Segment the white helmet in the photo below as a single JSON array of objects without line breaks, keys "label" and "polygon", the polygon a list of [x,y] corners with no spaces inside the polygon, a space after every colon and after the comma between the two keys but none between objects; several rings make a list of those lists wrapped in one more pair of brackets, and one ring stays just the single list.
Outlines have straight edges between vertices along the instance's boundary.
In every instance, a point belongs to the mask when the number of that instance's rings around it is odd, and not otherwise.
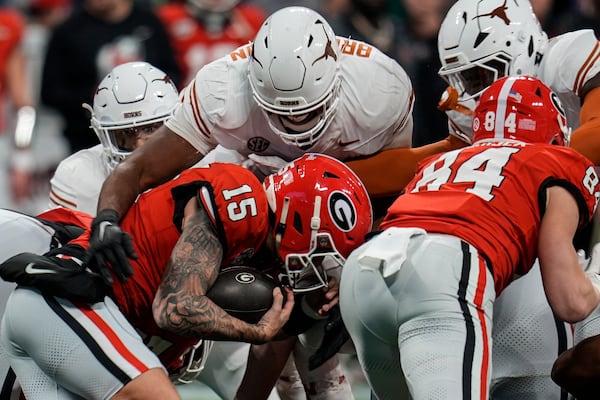
[{"label": "white helmet", "polygon": [[138,134],[150,134],[172,115],[178,102],[178,91],[173,83],[166,73],[146,62],[129,62],[117,66],[100,82],[95,93],[93,104],[93,108],[86,104],[83,106],[91,112],[91,125],[99,139],[109,160],[110,167],[113,168],[135,149],[134,144]]},{"label": "white helmet", "polygon": [[482,91],[499,78],[510,75],[527,75],[536,76],[538,66],[548,39],[534,13],[528,0],[458,0],[450,9],[442,23],[438,36],[438,49],[441,65],[439,73],[450,85],[458,90],[461,100],[477,98]]},{"label": "white helmet", "polygon": [[257,34],[253,44],[252,57],[249,67],[249,78],[254,98],[265,113],[271,127],[285,142],[307,149],[312,146],[331,121],[338,101],[340,53],[335,34],[326,19],[313,10],[303,7],[287,7],[276,12],[267,19]]}]

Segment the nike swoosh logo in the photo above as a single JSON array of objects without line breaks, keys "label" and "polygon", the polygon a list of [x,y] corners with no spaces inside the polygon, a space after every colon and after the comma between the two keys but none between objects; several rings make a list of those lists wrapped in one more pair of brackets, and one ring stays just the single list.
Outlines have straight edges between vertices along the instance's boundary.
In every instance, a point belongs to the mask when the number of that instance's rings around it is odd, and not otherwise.
[{"label": "nike swoosh logo", "polygon": [[58,272],[54,270],[50,269],[40,268],[34,268],[35,264],[33,263],[29,263],[25,268],[25,272],[29,274],[57,274]]}]

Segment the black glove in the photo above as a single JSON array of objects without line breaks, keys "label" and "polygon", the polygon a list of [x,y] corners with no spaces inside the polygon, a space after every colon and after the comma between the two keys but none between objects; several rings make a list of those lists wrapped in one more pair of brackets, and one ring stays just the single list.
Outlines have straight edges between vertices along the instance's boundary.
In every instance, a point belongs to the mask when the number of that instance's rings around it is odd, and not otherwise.
[{"label": "black glove", "polygon": [[88,303],[93,303],[101,301],[111,292],[100,275],[84,268],[73,259],[42,256],[31,253],[22,253],[8,259],[0,265],[0,275],[5,281],[14,282],[20,285],[38,288],[42,293]]},{"label": "black glove", "polygon": [[337,353],[343,345],[351,337],[346,329],[341,317],[339,306],[336,306],[328,312],[328,320],[324,329],[324,335],[321,344],[312,356],[310,356],[308,366],[311,371],[319,367]]},{"label": "black glove", "polygon": [[137,259],[137,255],[134,250],[131,236],[123,231],[118,224],[119,220],[116,210],[106,209],[99,212],[92,222],[89,245],[84,262],[96,266],[101,274],[107,285],[113,285],[113,280],[111,272],[111,268],[121,282],[125,282],[133,273],[133,269],[128,258]]}]

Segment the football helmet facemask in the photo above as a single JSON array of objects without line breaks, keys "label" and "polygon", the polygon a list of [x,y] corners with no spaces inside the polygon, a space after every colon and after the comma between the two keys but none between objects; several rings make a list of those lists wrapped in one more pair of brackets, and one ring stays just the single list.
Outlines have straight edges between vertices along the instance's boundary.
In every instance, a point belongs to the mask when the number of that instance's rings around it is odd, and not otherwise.
[{"label": "football helmet facemask", "polygon": [[529,143],[551,143],[564,146],[568,145],[570,134],[564,109],[557,95],[537,78],[526,76],[505,77],[495,82],[482,93],[479,102],[474,111],[473,122],[473,141],[475,142],[485,139],[495,140],[504,139],[518,140]]},{"label": "football helmet facemask", "polygon": [[449,85],[457,89],[461,100],[476,98],[486,87],[499,78],[510,75],[525,75],[536,76],[538,66],[548,39],[534,13],[528,0],[458,0],[449,10],[441,25],[438,37],[438,49],[441,65],[439,75],[447,81]]},{"label": "football helmet facemask", "polygon": [[178,92],[172,81],[164,72],[148,63],[144,62],[129,62],[117,66],[101,81],[96,90],[92,107],[87,104],[82,105],[91,112],[91,126],[98,137],[108,158],[109,166],[112,169],[135,149],[138,138],[151,134],[172,115],[178,103]]},{"label": "football helmet facemask", "polygon": [[182,362],[183,364],[177,372],[170,375],[172,381],[177,384],[187,384],[195,382],[199,374],[204,370],[208,356],[213,345],[213,342],[205,339],[200,339],[197,343],[188,350],[182,357]]},{"label": "football helmet facemask", "polygon": [[253,43],[252,56],[249,66],[249,78],[253,96],[264,112],[271,128],[275,132],[287,143],[306,149],[312,146],[331,122],[337,105],[340,81],[339,74],[340,51],[333,30],[325,19],[313,10],[303,7],[286,7],[272,14],[261,27]]},{"label": "football helmet facemask", "polygon": [[366,235],[371,229],[373,221],[370,199],[364,186],[358,177],[343,163],[331,157],[320,154],[308,153],[265,179],[264,185],[271,210],[275,218],[275,246],[283,262],[288,283],[294,292],[305,292],[328,286],[327,269],[342,267],[349,253],[363,243]]}]

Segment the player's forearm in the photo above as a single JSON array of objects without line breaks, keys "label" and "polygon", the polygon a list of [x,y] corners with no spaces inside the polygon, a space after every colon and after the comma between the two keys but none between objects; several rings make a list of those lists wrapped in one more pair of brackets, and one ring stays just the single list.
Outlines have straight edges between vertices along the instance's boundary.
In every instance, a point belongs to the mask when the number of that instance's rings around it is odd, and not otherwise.
[{"label": "player's forearm", "polygon": [[596,165],[600,165],[600,117],[589,120],[583,124],[572,133],[570,146],[586,157]]},{"label": "player's forearm", "polygon": [[7,87],[14,109],[17,110],[25,106],[33,106],[34,102],[32,93],[32,89],[27,72],[28,71],[27,67],[26,56],[21,48],[19,46],[11,53],[6,62],[6,78],[5,80]]},{"label": "player's forearm", "polygon": [[418,163],[429,156],[463,147],[468,145],[453,136],[447,138],[435,143],[415,148],[401,148],[385,150],[373,156],[366,158],[347,162],[347,164],[361,179],[365,185],[370,195],[374,197],[381,197],[399,194],[410,180],[414,177]]},{"label": "player's forearm", "polygon": [[264,332],[261,326],[247,323],[232,316],[214,303],[205,295],[191,295],[183,296],[174,294],[155,300],[153,306],[153,312],[154,320],[160,328],[187,337],[214,340],[220,340],[235,341],[261,344],[271,339],[270,335]]},{"label": "player's forearm", "polygon": [[596,87],[588,92],[584,98],[580,114],[580,126],[572,132],[570,146],[589,159],[596,165],[600,165],[600,135],[597,133],[600,132],[600,87]]},{"label": "player's forearm", "polygon": [[106,179],[102,186],[98,201],[97,211],[108,209],[115,210],[121,219],[134,202],[141,190],[139,186],[139,174],[136,169],[129,168],[122,162]]},{"label": "player's forearm", "polygon": [[238,389],[236,396],[236,400],[243,400],[266,399],[269,395],[284,367],[286,362],[292,351],[298,338],[295,336],[284,340],[270,342],[262,345],[251,345],[248,358],[248,362],[243,379]]}]

